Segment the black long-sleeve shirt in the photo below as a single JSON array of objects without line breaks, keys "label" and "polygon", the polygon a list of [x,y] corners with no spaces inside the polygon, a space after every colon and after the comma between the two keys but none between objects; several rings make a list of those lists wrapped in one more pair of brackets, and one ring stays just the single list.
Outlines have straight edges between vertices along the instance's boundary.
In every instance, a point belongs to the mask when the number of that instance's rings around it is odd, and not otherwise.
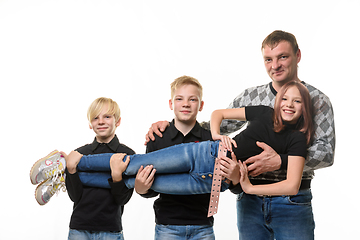
[{"label": "black long-sleeve shirt", "polygon": [[[154,209],[157,224],[170,225],[213,225],[214,217],[207,217],[208,207],[209,206],[210,194],[186,195],[173,195],[160,193],[159,198],[154,201]],[[163,133],[162,139],[155,135],[155,141],[151,141],[147,144],[147,148],[146,152],[151,152],[178,144],[185,143],[212,140],[210,131],[204,129],[197,123],[189,133],[185,136],[174,126],[174,122],[173,120]],[[148,193],[141,196],[148,198],[159,195],[159,194],[150,189]]]},{"label": "black long-sleeve shirt", "polygon": [[[133,193],[133,189],[128,189],[122,181],[114,183],[109,179],[111,189],[98,188],[88,187],[83,185],[80,180],[78,173],[70,174],[66,169],[66,178],[65,180],[68,194],[70,198],[74,203],[73,211],[70,221],[70,229],[97,231],[122,231],[122,224],[121,219],[125,204],[129,201]],[[84,155],[89,155],[105,153],[117,153],[136,154],[133,150],[119,142],[119,141],[116,135],[108,144],[104,143],[98,143],[95,139],[91,144],[87,144],[77,149],[78,152]]]}]

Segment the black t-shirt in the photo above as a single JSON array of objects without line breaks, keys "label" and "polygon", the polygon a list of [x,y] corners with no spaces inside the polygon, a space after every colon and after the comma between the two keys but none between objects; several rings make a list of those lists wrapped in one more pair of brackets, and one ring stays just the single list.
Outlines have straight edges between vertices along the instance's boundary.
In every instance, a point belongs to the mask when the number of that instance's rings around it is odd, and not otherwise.
[{"label": "black t-shirt", "polygon": [[[213,217],[208,218],[207,216],[210,197],[210,194],[186,195],[173,195],[160,193],[159,198],[154,201],[154,210],[157,224],[170,225],[213,225]],[[197,123],[191,131],[185,136],[175,128],[173,120],[163,133],[163,137],[162,138],[155,136],[156,140],[147,144],[147,152],[151,152],[178,144],[185,143],[212,140],[210,131],[204,129]],[[159,194],[151,190],[142,197],[153,197]]]},{"label": "black t-shirt", "polygon": [[[74,203],[73,211],[70,221],[70,228],[72,229],[94,231],[122,231],[121,217],[123,212],[124,206],[130,199],[134,189],[128,189],[122,181],[113,184],[109,179],[111,189],[97,188],[89,187],[82,185],[78,173],[70,174],[66,171],[66,176],[65,180],[68,194],[70,198]],[[117,153],[136,154],[133,150],[119,142],[119,141],[116,135],[108,144],[98,143],[95,138],[92,144],[87,144],[75,150],[84,155],[89,155],[105,153]]]},{"label": "black t-shirt", "polygon": [[238,159],[243,161],[252,156],[260,154],[263,150],[256,145],[256,141],[264,142],[275,150],[279,154],[287,154],[290,156],[301,156],[306,158],[307,154],[307,148],[306,139],[304,134],[294,129],[294,125],[288,125],[285,129],[278,133],[274,132],[273,127],[273,122],[272,118],[273,114],[273,108],[266,106],[250,106],[245,108],[246,119],[250,122],[246,129],[233,138],[237,143],[238,148],[233,148],[233,150]]}]

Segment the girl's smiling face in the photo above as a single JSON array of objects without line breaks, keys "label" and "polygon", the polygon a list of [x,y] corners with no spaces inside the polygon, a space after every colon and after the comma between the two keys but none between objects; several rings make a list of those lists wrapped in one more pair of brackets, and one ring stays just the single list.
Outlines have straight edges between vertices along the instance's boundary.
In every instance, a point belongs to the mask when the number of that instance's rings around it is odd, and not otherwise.
[{"label": "girl's smiling face", "polygon": [[302,114],[302,98],[300,93],[297,87],[293,86],[292,86],[288,88],[280,102],[280,107],[281,117],[285,123],[292,124],[296,124],[298,120]]}]

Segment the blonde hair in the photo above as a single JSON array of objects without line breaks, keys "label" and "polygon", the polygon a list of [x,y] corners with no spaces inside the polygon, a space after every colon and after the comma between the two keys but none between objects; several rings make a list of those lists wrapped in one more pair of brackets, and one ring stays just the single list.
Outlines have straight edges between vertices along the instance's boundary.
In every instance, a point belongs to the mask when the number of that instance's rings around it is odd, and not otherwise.
[{"label": "blonde hair", "polygon": [[192,77],[183,75],[185,76],[183,76],[179,77],[174,80],[171,84],[171,99],[173,99],[176,89],[184,85],[191,84],[189,85],[193,85],[197,87],[198,87],[200,94],[200,100],[202,100],[203,90],[202,86],[198,80]]},{"label": "blonde hair", "polygon": [[115,120],[115,122],[118,122],[120,118],[120,109],[117,103],[111,99],[109,98],[101,97],[99,98],[98,98],[92,102],[88,109],[87,116],[89,122],[90,122],[99,116],[99,115],[104,108],[104,107],[108,107],[107,115],[108,114],[114,116]]}]

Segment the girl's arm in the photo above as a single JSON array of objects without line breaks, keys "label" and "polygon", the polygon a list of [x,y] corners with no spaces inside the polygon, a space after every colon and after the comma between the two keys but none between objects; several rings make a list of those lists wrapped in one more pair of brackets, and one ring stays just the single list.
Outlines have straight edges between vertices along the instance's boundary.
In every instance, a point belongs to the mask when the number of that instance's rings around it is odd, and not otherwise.
[{"label": "girl's arm", "polygon": [[288,156],[288,163],[287,176],[286,180],[279,182],[271,184],[263,185],[252,185],[249,180],[248,176],[247,167],[245,163],[240,163],[240,172],[241,174],[240,179],[240,183],[242,187],[243,191],[249,194],[262,195],[276,196],[283,195],[296,195],[300,187],[302,176],[304,166],[305,158],[300,156]]},{"label": "girl's arm", "polygon": [[232,144],[236,147],[237,147],[236,142],[232,139],[226,136],[220,134],[220,127],[222,120],[227,119],[237,120],[244,121],[246,120],[245,108],[235,108],[233,109],[223,109],[215,110],[212,114],[211,116],[210,127],[213,140],[221,140],[225,145],[226,149],[231,151],[232,149],[231,144]]}]

